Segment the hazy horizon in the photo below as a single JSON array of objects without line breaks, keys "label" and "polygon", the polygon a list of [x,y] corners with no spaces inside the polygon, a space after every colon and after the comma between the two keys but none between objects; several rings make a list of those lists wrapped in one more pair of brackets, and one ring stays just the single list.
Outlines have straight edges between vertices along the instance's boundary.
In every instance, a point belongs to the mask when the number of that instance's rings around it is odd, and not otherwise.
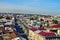
[{"label": "hazy horizon", "polygon": [[16,13],[20,13],[31,14],[29,13],[34,14],[41,14],[45,15],[43,14],[52,15],[60,15],[60,0],[0,0],[0,12],[8,12],[6,13],[10,12],[11,14],[11,12]]}]

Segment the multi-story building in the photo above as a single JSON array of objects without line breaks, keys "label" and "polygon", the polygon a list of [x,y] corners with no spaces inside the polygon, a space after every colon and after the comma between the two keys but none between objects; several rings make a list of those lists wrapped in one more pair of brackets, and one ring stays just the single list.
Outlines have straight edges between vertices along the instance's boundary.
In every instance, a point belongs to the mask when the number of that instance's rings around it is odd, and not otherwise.
[{"label": "multi-story building", "polygon": [[[59,26],[59,28],[48,28],[49,26],[51,26],[51,25],[55,25],[56,27],[58,27],[58,26],[56,26],[55,24],[53,24],[53,21],[52,21],[54,18],[50,18],[50,17],[46,18],[44,17],[44,18],[41,17],[41,18],[38,19],[43,19],[43,21],[40,20],[37,20],[37,19],[36,20],[30,20],[29,18],[28,19],[26,17],[20,18],[24,20],[18,20],[23,23],[20,23],[20,27],[23,29],[24,32],[25,32],[25,34],[27,34],[28,35],[28,38],[29,40],[60,40],[59,38],[60,38],[59,34],[60,34],[60,26]],[[44,26],[40,27],[41,24]],[[57,32],[54,31],[59,30]],[[50,24],[47,26],[48,23]],[[48,21],[47,23],[46,21]],[[59,25],[60,25],[60,24]],[[47,27],[46,26],[47,26]]]}]

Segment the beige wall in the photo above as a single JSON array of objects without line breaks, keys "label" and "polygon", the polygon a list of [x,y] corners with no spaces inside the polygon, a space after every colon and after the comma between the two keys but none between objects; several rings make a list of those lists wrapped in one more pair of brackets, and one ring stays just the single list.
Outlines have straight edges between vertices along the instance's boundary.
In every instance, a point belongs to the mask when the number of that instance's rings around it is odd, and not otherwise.
[{"label": "beige wall", "polygon": [[57,32],[58,34],[59,36],[60,34],[60,30],[59,28]]},{"label": "beige wall", "polygon": [[43,37],[40,35],[30,30],[29,31],[29,40],[45,40],[45,37]]}]

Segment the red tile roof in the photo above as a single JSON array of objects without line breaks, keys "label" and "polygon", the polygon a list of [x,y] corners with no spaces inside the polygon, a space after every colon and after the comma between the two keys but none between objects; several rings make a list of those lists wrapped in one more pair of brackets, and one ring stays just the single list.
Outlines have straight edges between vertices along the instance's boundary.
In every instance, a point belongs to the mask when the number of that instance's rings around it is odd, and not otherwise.
[{"label": "red tile roof", "polygon": [[43,31],[39,33],[41,35],[47,37],[55,37],[56,35],[54,33],[50,32],[43,32]]},{"label": "red tile roof", "polygon": [[40,35],[45,36],[46,32],[43,32],[43,31],[39,33]]},{"label": "red tile roof", "polygon": [[28,28],[33,31],[39,30],[36,28]]},{"label": "red tile roof", "polygon": [[47,30],[43,27],[41,28],[37,28],[40,30]]},{"label": "red tile roof", "polygon": [[11,38],[13,38],[17,37],[17,36],[14,32],[10,34]]},{"label": "red tile roof", "polygon": [[45,37],[54,37],[57,36],[53,33],[46,33]]},{"label": "red tile roof", "polygon": [[60,28],[60,24],[55,24],[57,25],[48,26],[48,28]]}]

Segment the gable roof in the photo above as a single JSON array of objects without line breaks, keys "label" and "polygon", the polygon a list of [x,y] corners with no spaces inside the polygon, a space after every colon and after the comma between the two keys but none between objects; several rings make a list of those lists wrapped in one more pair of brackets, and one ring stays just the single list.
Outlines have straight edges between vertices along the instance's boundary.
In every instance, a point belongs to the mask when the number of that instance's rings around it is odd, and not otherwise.
[{"label": "gable roof", "polygon": [[48,26],[48,28],[60,28],[60,24],[54,24],[56,25]]}]

